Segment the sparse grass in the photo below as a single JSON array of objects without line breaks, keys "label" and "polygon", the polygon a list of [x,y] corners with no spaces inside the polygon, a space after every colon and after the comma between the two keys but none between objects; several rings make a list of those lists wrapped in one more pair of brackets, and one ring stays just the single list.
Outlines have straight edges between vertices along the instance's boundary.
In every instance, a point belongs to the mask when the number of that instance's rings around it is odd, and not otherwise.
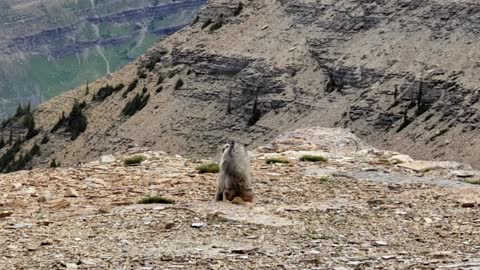
[{"label": "sparse grass", "polygon": [[283,164],[288,164],[289,162],[288,160],[280,158],[270,158],[266,159],[266,164],[274,164],[278,163]]},{"label": "sparse grass", "polygon": [[145,197],[138,201],[138,204],[173,204],[175,203],[173,200],[157,196],[152,196],[154,197]]},{"label": "sparse grass", "polygon": [[466,182],[465,183],[476,185],[480,185],[480,179],[469,179],[464,181]]},{"label": "sparse grass", "polygon": [[209,173],[218,173],[219,171],[219,165],[216,163],[206,163],[208,164],[203,164],[197,167],[196,168],[200,174]]},{"label": "sparse grass", "polygon": [[313,162],[328,162],[328,159],[326,157],[314,155],[305,155],[300,158],[300,161]]},{"label": "sparse grass", "polygon": [[124,165],[127,166],[133,166],[141,164],[142,162],[146,160],[146,157],[142,155],[136,155],[124,159]]},{"label": "sparse grass", "polygon": [[215,31],[219,29],[223,26],[223,22],[221,21],[217,21],[219,22],[216,22],[212,24],[211,25],[209,29],[211,33],[212,32]]},{"label": "sparse grass", "polygon": [[389,160],[386,158],[380,158],[378,161],[378,163],[385,164],[385,165],[389,165],[391,164]]},{"label": "sparse grass", "polygon": [[323,176],[319,178],[320,183],[321,182],[325,182],[330,180],[331,179],[327,176]]}]

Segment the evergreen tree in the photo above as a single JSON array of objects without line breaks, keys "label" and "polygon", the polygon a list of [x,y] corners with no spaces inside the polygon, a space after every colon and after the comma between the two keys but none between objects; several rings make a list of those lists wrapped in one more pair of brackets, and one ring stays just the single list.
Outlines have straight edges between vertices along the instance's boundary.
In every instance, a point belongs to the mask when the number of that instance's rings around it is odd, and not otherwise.
[{"label": "evergreen tree", "polygon": [[40,154],[40,147],[41,146],[37,145],[37,143],[34,143],[34,144],[31,149],[29,153],[32,156],[39,156]]},{"label": "evergreen tree", "polygon": [[8,142],[9,145],[12,145],[13,141],[13,132],[11,128],[10,130]]},{"label": "evergreen tree", "polygon": [[14,116],[15,117],[19,117],[23,116],[24,112],[24,110],[21,104],[18,104],[16,112]]},{"label": "evergreen tree", "polygon": [[87,80],[85,91],[85,95],[86,97],[89,93],[89,81]]},{"label": "evergreen tree", "polygon": [[22,144],[22,140],[21,140],[20,136],[17,136],[14,143],[14,147],[19,146]]},{"label": "evergreen tree", "polygon": [[35,127],[35,122],[33,114],[31,111],[27,111],[24,117],[24,127],[27,128],[27,132],[26,139],[29,139],[37,135],[38,134],[38,130]]},{"label": "evergreen tree", "polygon": [[4,140],[3,134],[0,139],[0,149],[4,148],[6,144]]},{"label": "evergreen tree", "polygon": [[72,140],[74,140],[82,133],[86,130],[87,124],[87,118],[83,115],[81,107],[77,100],[75,101],[71,111],[67,119],[67,131],[70,131]]},{"label": "evergreen tree", "polygon": [[52,168],[55,168],[59,166],[59,163],[58,165],[55,159],[53,159],[50,164],[51,169]]},{"label": "evergreen tree", "polygon": [[47,135],[45,134],[40,143],[43,144],[45,144],[49,142],[49,139]]}]

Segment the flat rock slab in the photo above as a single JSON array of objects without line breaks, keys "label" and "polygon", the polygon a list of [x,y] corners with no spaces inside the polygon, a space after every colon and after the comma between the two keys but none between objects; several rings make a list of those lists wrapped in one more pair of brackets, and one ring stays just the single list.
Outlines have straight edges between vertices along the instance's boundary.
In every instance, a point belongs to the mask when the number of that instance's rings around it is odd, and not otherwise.
[{"label": "flat rock slab", "polygon": [[373,172],[349,172],[342,174],[344,176],[348,178],[352,178],[360,180],[365,180],[377,182],[381,182],[391,184],[399,184],[418,183],[433,184],[445,187],[469,187],[476,188],[476,186],[467,184],[459,181],[455,181],[448,179],[429,177],[421,177],[399,174],[395,173]]},{"label": "flat rock slab", "polygon": [[410,162],[399,164],[398,166],[403,168],[410,169],[417,172],[427,172],[433,170],[439,170],[443,169],[456,170],[462,169],[463,165],[457,162],[445,161],[412,161],[414,162]]},{"label": "flat rock slab", "polygon": [[[273,140],[271,144],[265,147],[266,149],[273,150],[274,152],[297,151],[319,151],[333,153],[349,153],[371,148],[363,141],[351,133],[344,129],[336,128],[329,128],[311,127],[313,128],[301,129],[284,133]],[[259,149],[260,153],[263,149]]]},{"label": "flat rock slab", "polygon": [[276,227],[300,225],[303,223],[297,221],[277,216],[270,211],[260,206],[245,206],[237,205],[227,202],[198,202],[187,206],[188,209],[206,215],[216,214],[221,218],[227,221],[237,222]]}]

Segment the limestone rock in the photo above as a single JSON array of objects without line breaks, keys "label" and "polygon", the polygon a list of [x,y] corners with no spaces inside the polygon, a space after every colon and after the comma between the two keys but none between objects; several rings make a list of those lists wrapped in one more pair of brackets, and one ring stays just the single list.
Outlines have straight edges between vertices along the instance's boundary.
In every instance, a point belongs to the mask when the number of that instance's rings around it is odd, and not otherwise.
[{"label": "limestone rock", "polygon": [[43,193],[38,197],[37,201],[42,203],[45,202],[47,202],[52,199],[52,196],[50,192],[48,191],[47,191]]},{"label": "limestone rock", "polygon": [[406,155],[395,155],[391,157],[387,160],[392,164],[400,164],[409,163],[414,161],[410,156]]},{"label": "limestone rock", "polygon": [[418,172],[426,172],[434,170],[450,170],[461,169],[463,165],[456,162],[446,161],[414,161],[412,162],[402,163],[398,165],[398,166]]},{"label": "limestone rock", "polygon": [[68,188],[65,194],[65,197],[78,197],[80,196],[78,192],[73,188]]},{"label": "limestone rock", "polygon": [[65,208],[69,207],[71,203],[64,199],[56,199],[48,202],[48,207],[51,209],[59,210]]},{"label": "limestone rock", "polygon": [[11,216],[13,213],[14,212],[3,210],[5,211],[0,211],[0,218],[3,218]]},{"label": "limestone rock", "polygon": [[112,155],[105,155],[101,157],[100,160],[101,163],[105,163],[107,164],[112,163],[116,161],[116,157]]}]

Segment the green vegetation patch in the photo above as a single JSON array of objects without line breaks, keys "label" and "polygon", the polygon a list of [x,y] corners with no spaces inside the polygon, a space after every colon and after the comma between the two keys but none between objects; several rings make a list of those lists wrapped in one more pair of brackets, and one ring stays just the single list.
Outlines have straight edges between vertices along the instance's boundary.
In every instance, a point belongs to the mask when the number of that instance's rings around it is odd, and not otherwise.
[{"label": "green vegetation patch", "polygon": [[314,155],[305,155],[300,158],[300,161],[309,162],[328,162],[328,158],[322,156]]},{"label": "green vegetation patch", "polygon": [[122,114],[126,116],[131,116],[133,115],[144,108],[147,104],[150,97],[150,94],[146,94],[146,90],[139,94],[137,93],[133,99],[126,103],[126,104],[122,111]]},{"label": "green vegetation patch", "polygon": [[123,162],[125,166],[133,166],[141,164],[141,163],[147,159],[145,156],[141,155],[136,155],[134,156],[133,156],[125,158]]},{"label": "green vegetation patch", "polygon": [[327,176],[323,176],[319,178],[320,183],[321,182],[324,182],[329,181],[329,177]]},{"label": "green vegetation patch", "polygon": [[465,184],[466,183],[477,185],[480,185],[480,179],[467,179],[469,180],[465,180]]},{"label": "green vegetation patch", "polygon": [[104,100],[115,92],[117,92],[123,89],[124,88],[124,84],[120,83],[115,87],[111,86],[108,84],[100,88],[98,92],[94,95],[93,100],[94,101],[102,101]]},{"label": "green vegetation patch", "polygon": [[137,87],[138,83],[138,79],[133,80],[131,83],[130,83],[125,91],[122,95],[123,98],[126,98],[130,92],[134,90]]},{"label": "green vegetation patch", "polygon": [[154,196],[152,197],[145,197],[138,201],[138,204],[173,204],[175,203],[174,200],[169,199],[158,196]]},{"label": "green vegetation patch", "polygon": [[278,163],[283,164],[288,164],[289,162],[288,160],[281,158],[270,158],[266,159],[266,164],[274,164]]},{"label": "green vegetation patch", "polygon": [[199,166],[196,168],[200,174],[209,173],[218,173],[219,171],[219,165],[216,163],[206,163],[208,164],[203,164]]}]

